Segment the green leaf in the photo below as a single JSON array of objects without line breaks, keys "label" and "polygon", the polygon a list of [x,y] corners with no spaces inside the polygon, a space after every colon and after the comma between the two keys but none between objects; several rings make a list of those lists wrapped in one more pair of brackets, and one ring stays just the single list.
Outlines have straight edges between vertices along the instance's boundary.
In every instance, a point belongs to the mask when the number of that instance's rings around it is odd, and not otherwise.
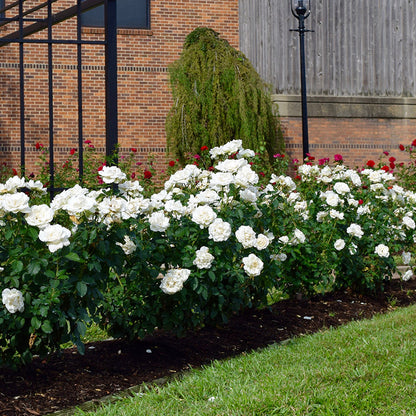
[{"label": "green leaf", "polygon": [[53,329],[51,325],[50,321],[45,321],[42,325],[41,327],[43,332],[48,334],[52,333]]},{"label": "green leaf", "polygon": [[76,287],[78,292],[81,297],[85,296],[87,292],[87,284],[85,282],[81,281],[78,281]]},{"label": "green leaf", "polygon": [[68,253],[65,257],[66,258],[69,260],[77,262],[81,262],[82,261],[78,254],[74,252],[72,252]]},{"label": "green leaf", "polygon": [[87,329],[85,324],[83,323],[85,322],[79,321],[77,323],[77,328],[80,335],[83,336],[85,335]]},{"label": "green leaf", "polygon": [[42,323],[41,322],[35,315],[31,320],[31,324],[32,328],[34,328],[36,330],[40,328]]},{"label": "green leaf", "polygon": [[215,283],[216,278],[215,274],[211,269],[208,273],[209,277],[213,283],[214,281]]},{"label": "green leaf", "polygon": [[41,268],[40,264],[37,262],[30,262],[27,269],[29,273],[29,274],[33,275],[37,275],[39,272]]},{"label": "green leaf", "polygon": [[18,260],[12,263],[12,272],[16,274],[21,273],[24,267],[23,262],[22,262]]}]

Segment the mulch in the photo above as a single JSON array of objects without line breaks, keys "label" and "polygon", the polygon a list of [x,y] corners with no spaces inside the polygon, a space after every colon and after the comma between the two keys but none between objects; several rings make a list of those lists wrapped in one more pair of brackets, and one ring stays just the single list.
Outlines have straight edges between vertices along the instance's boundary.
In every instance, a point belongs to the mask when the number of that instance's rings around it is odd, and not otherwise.
[{"label": "mulch", "polygon": [[133,386],[178,374],[186,370],[208,364],[214,360],[223,359],[247,352],[300,335],[313,333],[324,328],[335,327],[351,321],[371,317],[378,313],[384,313],[395,308],[416,303],[416,281],[401,282],[393,279],[383,293],[375,297],[354,294],[347,291],[318,296],[308,299],[280,301],[269,309],[247,311],[233,318],[226,326],[205,328],[180,338],[161,333],[133,342],[122,340],[111,340],[87,344],[85,356],[79,355],[75,349],[67,349],[59,354],[51,354],[46,360],[36,359],[27,367],[16,372],[0,368],[0,416],[30,416],[51,413],[120,392]]}]

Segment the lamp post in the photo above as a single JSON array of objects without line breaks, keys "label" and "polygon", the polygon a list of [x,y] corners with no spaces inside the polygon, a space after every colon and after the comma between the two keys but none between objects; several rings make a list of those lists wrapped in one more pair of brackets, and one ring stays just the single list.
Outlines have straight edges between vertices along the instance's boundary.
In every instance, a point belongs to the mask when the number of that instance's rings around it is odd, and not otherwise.
[{"label": "lamp post", "polygon": [[292,13],[298,20],[298,29],[291,29],[291,31],[295,31],[299,33],[300,47],[300,60],[301,82],[301,92],[302,114],[302,136],[303,156],[304,160],[309,152],[308,124],[307,115],[306,79],[305,68],[305,57],[304,36],[305,32],[312,32],[312,30],[305,29],[305,20],[310,14],[311,0],[289,0]]}]

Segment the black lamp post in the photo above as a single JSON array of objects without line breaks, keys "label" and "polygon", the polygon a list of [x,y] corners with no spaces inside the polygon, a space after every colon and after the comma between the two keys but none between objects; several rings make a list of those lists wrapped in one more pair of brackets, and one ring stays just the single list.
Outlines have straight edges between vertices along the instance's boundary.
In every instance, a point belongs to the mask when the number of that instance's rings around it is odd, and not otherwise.
[{"label": "black lamp post", "polygon": [[302,113],[302,134],[303,156],[304,160],[307,156],[309,152],[308,125],[307,114],[306,82],[305,65],[305,57],[304,36],[305,32],[311,32],[312,30],[305,29],[304,21],[310,14],[311,0],[289,0],[290,2],[292,14],[298,19],[299,24],[297,29],[291,29],[291,31],[296,31],[299,33],[300,45],[300,60],[301,82],[301,91]]}]

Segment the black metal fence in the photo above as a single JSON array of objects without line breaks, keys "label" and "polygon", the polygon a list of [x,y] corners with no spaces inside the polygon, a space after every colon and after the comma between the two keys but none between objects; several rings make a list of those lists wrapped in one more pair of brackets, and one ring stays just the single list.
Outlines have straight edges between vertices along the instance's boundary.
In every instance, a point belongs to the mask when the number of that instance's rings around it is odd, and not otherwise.
[{"label": "black metal fence", "polygon": [[[54,61],[53,44],[75,44],[77,49],[78,125],[79,171],[79,177],[82,181],[83,171],[83,106],[82,87],[83,83],[82,64],[82,46],[89,44],[102,45],[105,49],[105,86],[106,130],[106,156],[114,154],[118,141],[117,76],[117,31],[116,0],[76,0],[76,4],[57,13],[52,14],[52,4],[60,0],[48,0],[30,8],[24,8],[25,0],[18,0],[4,6],[0,11],[0,27],[17,21],[18,29],[0,38],[0,48],[12,43],[19,43],[20,125],[20,162],[22,171],[24,175],[26,162],[25,147],[25,71],[24,67],[25,53],[25,44],[42,43],[48,45],[47,54],[48,80],[49,140],[49,163],[50,179],[49,188],[52,195],[56,191],[54,177],[54,130],[53,65]],[[105,16],[105,40],[82,40],[81,21],[81,14],[85,11],[104,4]],[[77,18],[77,34],[76,39],[54,39],[52,27],[73,17]],[[48,31],[46,39],[37,39],[29,36],[44,30]],[[34,18],[34,13],[46,9],[46,18]]]}]

